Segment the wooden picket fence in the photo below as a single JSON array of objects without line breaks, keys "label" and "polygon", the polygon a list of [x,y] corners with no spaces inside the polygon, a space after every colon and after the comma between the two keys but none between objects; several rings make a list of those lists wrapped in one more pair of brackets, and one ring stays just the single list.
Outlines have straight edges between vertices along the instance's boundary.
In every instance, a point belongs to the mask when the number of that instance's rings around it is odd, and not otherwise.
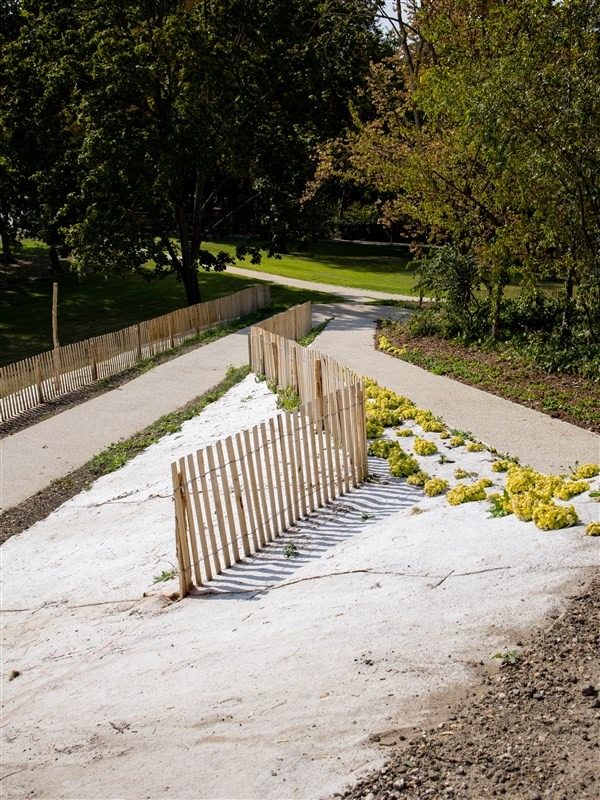
[{"label": "wooden picket fence", "polygon": [[262,329],[258,326],[253,326],[250,331],[250,354],[252,371],[265,376],[276,383],[279,388],[291,387],[298,393],[303,403],[328,395],[354,383],[362,383],[357,375],[347,368],[341,365],[334,359],[315,350],[305,348],[292,341]]},{"label": "wooden picket fence", "polygon": [[181,458],[171,465],[172,472],[180,598],[211,580],[233,564],[257,552],[300,519],[359,485],[367,476],[367,449],[364,386],[356,375],[326,356],[303,348],[272,331],[281,329],[301,337],[310,329],[311,309],[310,304],[290,310],[250,329],[252,368],[283,386],[294,386],[302,398],[302,405],[294,412],[283,412],[256,426]]},{"label": "wooden picket fence", "polygon": [[224,297],[190,306],[116,331],[57,348],[0,368],[0,422],[16,417],[42,404],[102,379],[119,373],[135,365],[140,359],[152,356],[174,347],[200,332],[217,324],[231,321],[271,304],[270,285],[261,283]]}]

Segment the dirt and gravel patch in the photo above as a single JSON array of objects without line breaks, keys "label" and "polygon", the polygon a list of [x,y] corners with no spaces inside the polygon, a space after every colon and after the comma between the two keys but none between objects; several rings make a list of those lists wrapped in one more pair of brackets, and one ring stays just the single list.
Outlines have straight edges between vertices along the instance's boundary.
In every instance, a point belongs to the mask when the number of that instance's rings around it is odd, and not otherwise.
[{"label": "dirt and gravel patch", "polygon": [[519,357],[488,350],[472,345],[464,345],[433,336],[414,336],[403,323],[379,322],[376,337],[376,347],[382,333],[399,352],[392,352],[382,347],[383,351],[440,375],[445,375],[458,381],[536,410],[591,431],[600,433],[600,383],[577,375],[546,373]]},{"label": "dirt and gravel patch", "polygon": [[514,652],[510,651],[494,668],[482,665],[480,689],[473,691],[435,727],[398,734],[394,754],[380,771],[371,774],[340,796],[347,800],[424,800],[428,798],[459,798],[463,800],[503,797],[521,800],[584,800],[599,797],[600,790],[600,573],[571,600],[565,612],[550,619],[548,626],[537,631]]}]

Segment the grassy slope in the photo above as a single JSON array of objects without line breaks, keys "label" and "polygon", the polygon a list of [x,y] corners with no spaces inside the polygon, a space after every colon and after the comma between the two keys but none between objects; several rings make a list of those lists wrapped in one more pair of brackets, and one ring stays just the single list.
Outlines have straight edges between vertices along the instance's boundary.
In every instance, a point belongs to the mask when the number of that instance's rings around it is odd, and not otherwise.
[{"label": "grassy slope", "polygon": [[[408,252],[407,248],[372,245],[364,245],[336,242],[318,242],[305,251],[295,250],[279,259],[264,257],[259,265],[252,265],[248,259],[239,265],[248,269],[310,281],[340,286],[374,290],[402,294],[416,294],[414,271],[406,267],[412,258]],[[234,253],[234,245],[211,243],[206,247],[213,252],[221,249]]]},{"label": "grassy slope", "polygon": [[[57,280],[59,287],[59,340],[64,344],[117,329],[170,311],[185,305],[185,295],[182,287],[173,275],[161,280],[145,280],[141,275],[126,275],[108,280],[98,276],[82,278],[67,270],[69,265],[64,261],[65,272],[53,277],[48,270],[45,249],[30,241],[18,256],[23,262],[32,261],[33,267],[11,267],[9,271],[0,274],[0,365],[40,352],[51,347],[51,301],[53,280]],[[237,291],[258,281],[224,273],[200,273],[202,297],[207,300]],[[309,300],[326,301],[333,299],[331,295],[279,286],[272,286],[273,302],[279,309]]]}]

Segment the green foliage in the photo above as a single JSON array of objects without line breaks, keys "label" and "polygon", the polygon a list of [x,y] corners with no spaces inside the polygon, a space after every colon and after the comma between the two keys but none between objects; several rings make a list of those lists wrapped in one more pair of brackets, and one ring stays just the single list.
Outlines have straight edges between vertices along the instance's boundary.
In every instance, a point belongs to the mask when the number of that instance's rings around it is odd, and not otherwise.
[{"label": "green foliage", "polygon": [[177,568],[172,568],[168,570],[164,570],[158,575],[154,576],[153,581],[154,584],[159,583],[166,582],[176,577],[178,573]]},{"label": "green foliage", "polygon": [[283,551],[286,559],[290,559],[296,557],[299,551],[295,543],[289,541],[285,543]]},{"label": "green foliage", "polygon": [[512,510],[511,499],[505,489],[502,494],[496,493],[488,496],[488,500],[490,501],[489,516],[495,518],[500,518],[512,514]]},{"label": "green foliage", "polygon": [[314,326],[310,332],[304,336],[298,339],[298,343],[302,346],[307,347],[313,343],[318,336],[327,326],[331,322],[333,318],[328,318],[318,325]]},{"label": "green foliage", "polygon": [[[301,398],[297,391],[291,386],[287,386],[282,388],[277,389],[277,408],[288,412],[296,410],[301,406]],[[270,383],[268,388],[271,388]]]},{"label": "green foliage", "polygon": [[[558,323],[562,337],[570,335],[575,311],[589,343],[600,341],[600,117],[596,111],[600,103],[600,51],[597,46],[599,16],[597,3],[581,0],[559,3],[540,0],[512,3],[465,0],[459,3],[410,3],[397,5],[397,14],[408,14],[408,24],[398,24],[397,55],[373,67],[364,105],[356,111],[353,127],[322,154],[321,177],[342,177],[379,194],[382,219],[389,225],[407,224],[416,235],[454,248],[444,270],[427,275],[449,307],[449,313],[433,321],[454,330],[480,331],[481,319],[471,317],[481,299],[470,288],[483,285],[481,307],[490,337],[496,339],[501,333],[504,289],[511,278],[520,275],[526,288],[534,286],[547,277],[559,277],[565,283]],[[521,308],[507,309],[520,329],[549,324],[544,308],[525,302]],[[461,309],[458,298],[468,301]]]},{"label": "green foliage", "polygon": [[[0,54],[0,194],[9,204],[0,208],[0,220],[11,222],[26,204],[29,224],[52,245],[67,239],[77,252],[80,269],[106,273],[131,271],[153,260],[156,276],[174,271],[184,285],[188,302],[198,302],[197,269],[222,271],[234,258],[249,254],[254,264],[260,259],[259,243],[269,252],[282,245],[294,230],[315,231],[319,209],[302,208],[299,201],[320,139],[336,134],[348,114],[348,99],[381,45],[370,0],[350,0],[343,8],[315,0],[288,2],[229,0],[147,2],[139,0],[54,3],[21,0]],[[201,244],[235,214],[256,236],[254,243],[215,252]]]}]

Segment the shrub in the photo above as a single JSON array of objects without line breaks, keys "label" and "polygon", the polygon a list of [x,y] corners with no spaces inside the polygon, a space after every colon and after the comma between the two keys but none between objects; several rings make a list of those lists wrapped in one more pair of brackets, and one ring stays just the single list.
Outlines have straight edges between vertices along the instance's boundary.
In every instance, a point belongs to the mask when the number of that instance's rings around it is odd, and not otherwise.
[{"label": "shrub", "polygon": [[448,492],[447,497],[449,505],[457,505],[469,502],[481,501],[486,499],[486,494],[485,489],[487,484],[482,480],[470,485],[458,484]]},{"label": "shrub", "polygon": [[368,454],[372,456],[383,458],[387,458],[392,451],[401,449],[398,443],[392,440],[379,438],[370,444]]},{"label": "shrub", "polygon": [[432,478],[424,483],[424,491],[426,495],[431,497],[439,495],[444,493],[448,488],[449,483],[445,480],[437,478]]},{"label": "shrub", "polygon": [[423,456],[427,456],[432,455],[438,452],[438,448],[434,442],[424,439],[420,437],[416,437],[414,441],[414,452],[418,455]]},{"label": "shrub", "polygon": [[384,427],[375,419],[369,419],[368,417],[367,422],[366,430],[367,434],[367,438],[371,439],[375,439],[383,435],[384,431]]},{"label": "shrub", "polygon": [[537,527],[543,530],[554,530],[572,526],[578,522],[578,518],[573,506],[558,506],[551,502],[546,503],[539,503],[533,510],[532,518]]},{"label": "shrub", "polygon": [[495,461],[492,465],[492,470],[495,472],[506,472],[510,467],[514,465],[514,462],[506,459],[500,459],[502,460]]},{"label": "shrub", "polygon": [[485,450],[485,446],[481,443],[477,442],[471,442],[467,445],[466,450],[469,452],[481,452]]},{"label": "shrub", "polygon": [[398,446],[398,449],[391,452],[388,457],[388,462],[391,474],[396,477],[407,477],[412,474],[420,471],[420,467],[417,461],[411,456],[405,453]]},{"label": "shrub", "polygon": [[600,474],[600,466],[597,464],[590,463],[581,465],[574,471],[573,476],[576,479],[585,479],[592,478]]},{"label": "shrub", "polygon": [[579,481],[565,482],[556,488],[553,494],[555,498],[563,500],[568,500],[590,489],[590,485],[586,482],[582,480]]},{"label": "shrub", "polygon": [[419,471],[408,476],[407,481],[408,484],[416,486],[424,486],[430,480],[430,476],[424,471]]},{"label": "shrub", "polygon": [[600,536],[600,522],[590,522],[586,527],[586,534],[592,536]]}]

